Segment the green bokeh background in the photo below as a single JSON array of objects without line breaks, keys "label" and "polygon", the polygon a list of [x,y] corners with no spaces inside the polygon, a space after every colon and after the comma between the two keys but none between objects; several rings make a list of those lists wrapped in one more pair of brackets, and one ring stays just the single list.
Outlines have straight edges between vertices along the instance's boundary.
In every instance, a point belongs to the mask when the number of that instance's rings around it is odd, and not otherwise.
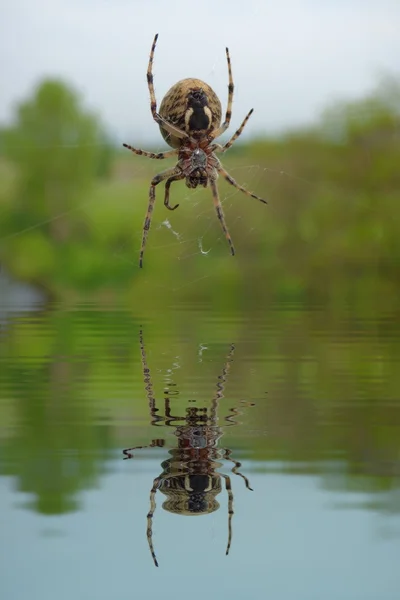
[{"label": "green bokeh background", "polygon": [[[149,181],[155,173],[173,164],[173,160],[154,161],[134,155],[112,143],[98,116],[90,113],[70,86],[60,81],[44,81],[16,108],[14,122],[0,131],[0,250],[2,263],[14,278],[38,284],[53,298],[74,303],[79,300],[106,298],[125,303],[159,301],[160,293],[172,293],[176,299],[211,301],[215,306],[246,307],[268,297],[340,304],[351,297],[361,310],[377,304],[397,307],[399,286],[400,236],[400,146],[399,142],[400,88],[398,80],[387,76],[364,99],[330,106],[314,125],[300,131],[287,132],[278,137],[256,139],[243,146],[239,140],[223,158],[224,166],[237,180],[268,200],[267,206],[245,196],[221,179],[219,185],[227,220],[238,254],[232,258],[214,212],[209,189],[188,190],[182,182],[172,186],[172,199],[181,206],[172,214],[163,207],[163,183],[157,189],[157,201],[144,259],[144,270],[138,269],[138,253],[148,200]],[[199,251],[200,242],[210,252],[206,255]],[[168,218],[171,229],[160,225]]]}]

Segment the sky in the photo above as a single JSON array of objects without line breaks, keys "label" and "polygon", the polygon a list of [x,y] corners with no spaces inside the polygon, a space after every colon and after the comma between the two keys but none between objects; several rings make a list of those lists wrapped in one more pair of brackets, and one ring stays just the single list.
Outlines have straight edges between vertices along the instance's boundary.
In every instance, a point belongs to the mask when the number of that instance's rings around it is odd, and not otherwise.
[{"label": "sky", "polygon": [[30,96],[38,82],[47,77],[61,78],[80,92],[84,106],[96,111],[117,140],[137,145],[142,142],[161,140],[159,131],[151,116],[146,79],[147,62],[154,34],[159,33],[154,65],[155,86],[158,103],[175,82],[186,77],[196,77],[204,80],[215,89],[225,108],[227,96],[227,73],[225,46],[230,49],[235,86],[232,131],[239,125],[251,107],[254,111],[243,137],[266,134],[316,121],[324,108],[334,101],[359,97],[373,88],[383,73],[400,74],[400,1],[395,0],[283,0],[272,2],[265,0],[204,0],[197,2],[172,0],[2,0],[0,11],[0,125],[9,123],[15,113],[16,104]]}]

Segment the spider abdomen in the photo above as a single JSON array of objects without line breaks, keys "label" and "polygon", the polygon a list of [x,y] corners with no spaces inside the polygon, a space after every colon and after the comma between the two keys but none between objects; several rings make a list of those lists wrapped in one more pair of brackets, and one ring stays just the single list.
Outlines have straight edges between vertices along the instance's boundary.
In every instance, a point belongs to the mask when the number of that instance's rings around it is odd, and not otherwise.
[{"label": "spider abdomen", "polygon": [[[220,126],[222,113],[221,104],[214,90],[206,83],[198,79],[188,78],[180,81],[173,85],[162,100],[159,112],[160,115],[169,122],[193,137],[198,138],[204,136],[207,132]],[[182,140],[170,134],[160,124],[160,130],[163,137],[170,146],[177,148],[181,145]]]}]

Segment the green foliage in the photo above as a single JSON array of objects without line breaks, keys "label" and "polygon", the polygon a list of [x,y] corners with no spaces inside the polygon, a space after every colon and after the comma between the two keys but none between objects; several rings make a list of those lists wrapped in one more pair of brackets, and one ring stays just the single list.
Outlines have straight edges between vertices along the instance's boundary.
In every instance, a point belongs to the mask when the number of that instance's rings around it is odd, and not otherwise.
[{"label": "green foliage", "polygon": [[83,110],[76,94],[64,84],[58,81],[48,80],[39,85],[32,97],[18,106],[14,125],[3,132],[2,143],[4,154],[17,167],[18,179],[15,191],[13,208],[9,217],[8,226],[20,230],[30,227],[41,221],[46,221],[42,228],[44,233],[52,243],[63,241],[71,235],[74,226],[69,219],[55,218],[65,212],[73,210],[78,204],[99,172],[105,173],[107,169],[101,144],[106,139],[97,117]]}]

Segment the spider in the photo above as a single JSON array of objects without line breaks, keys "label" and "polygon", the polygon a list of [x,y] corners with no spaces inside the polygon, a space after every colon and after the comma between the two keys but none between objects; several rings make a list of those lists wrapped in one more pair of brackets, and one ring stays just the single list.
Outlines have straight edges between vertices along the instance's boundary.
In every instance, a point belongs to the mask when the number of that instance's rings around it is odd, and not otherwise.
[{"label": "spider", "polygon": [[167,209],[174,210],[180,205],[169,205],[170,186],[174,182],[184,179],[188,188],[195,188],[199,185],[205,187],[210,186],[217,215],[230,248],[231,254],[235,254],[234,246],[228,230],[218,192],[217,183],[218,174],[222,175],[229,183],[247,195],[267,204],[265,200],[250,192],[238,184],[222,166],[215,153],[223,153],[230,148],[242,132],[253,111],[251,109],[236,132],[224,146],[213,142],[228,129],[231,119],[234,88],[229,51],[226,47],[229,80],[228,91],[228,103],[224,121],[221,126],[222,109],[218,97],[209,85],[198,79],[190,78],[179,81],[169,90],[163,99],[158,113],[153,81],[152,66],[158,35],[156,33],[151,49],[147,72],[147,79],[150,96],[150,108],[154,120],[159,126],[165,141],[174,149],[166,152],[154,153],[135,148],[127,144],[122,145],[136,154],[158,160],[178,155],[178,162],[175,166],[159,173],[151,180],[148,209],[144,223],[139,262],[139,267],[143,267],[143,257],[155,201],[155,187],[161,182],[166,180],[164,204]]}]

